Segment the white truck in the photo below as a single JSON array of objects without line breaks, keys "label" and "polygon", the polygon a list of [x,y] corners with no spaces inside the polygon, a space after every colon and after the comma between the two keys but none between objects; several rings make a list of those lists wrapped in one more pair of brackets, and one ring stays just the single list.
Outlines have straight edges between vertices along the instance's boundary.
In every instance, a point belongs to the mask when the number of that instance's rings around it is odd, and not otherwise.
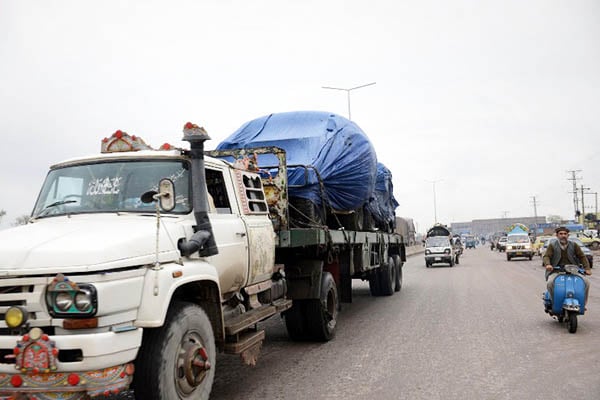
[{"label": "white truck", "polygon": [[400,290],[405,253],[402,238],[394,233],[330,230],[325,225],[290,229],[287,199],[285,152],[275,148],[261,150],[276,154],[281,163],[266,177],[242,150],[236,163],[205,155],[204,142],[209,138],[204,129],[188,122],[184,128],[184,141],[189,142],[189,150],[165,145],[154,151],[139,138],[119,131],[102,141],[102,154],[68,160],[52,166],[43,185],[28,224],[0,232],[0,399],[129,399],[147,400],[208,399],[214,376],[217,351],[239,355],[246,364],[255,364],[265,335],[257,323],[282,312],[290,338],[326,341],[334,338],[340,302],[352,301],[351,279],[368,279],[373,296],[390,295]]}]

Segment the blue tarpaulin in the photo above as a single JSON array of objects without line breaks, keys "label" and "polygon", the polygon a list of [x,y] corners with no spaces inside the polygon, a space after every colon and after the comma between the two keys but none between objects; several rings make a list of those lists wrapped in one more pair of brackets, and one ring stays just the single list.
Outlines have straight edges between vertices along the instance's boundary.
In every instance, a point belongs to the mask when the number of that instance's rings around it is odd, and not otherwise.
[{"label": "blue tarpaulin", "polygon": [[399,205],[393,194],[392,172],[382,163],[377,163],[377,174],[374,195],[367,208],[374,218],[376,222],[379,222],[379,228],[395,228],[395,210]]},{"label": "blue tarpaulin", "polygon": [[[333,209],[337,210],[348,211],[360,208],[372,198],[375,186],[377,164],[375,151],[365,133],[353,122],[343,117],[331,113],[315,111],[273,113],[246,123],[217,146],[217,150],[263,147],[264,146],[278,146],[286,151],[288,166],[299,165],[314,167],[319,173],[324,185],[324,194]],[[288,172],[289,196],[307,199],[320,206],[322,202],[317,175],[314,170],[301,167],[290,167]]]}]

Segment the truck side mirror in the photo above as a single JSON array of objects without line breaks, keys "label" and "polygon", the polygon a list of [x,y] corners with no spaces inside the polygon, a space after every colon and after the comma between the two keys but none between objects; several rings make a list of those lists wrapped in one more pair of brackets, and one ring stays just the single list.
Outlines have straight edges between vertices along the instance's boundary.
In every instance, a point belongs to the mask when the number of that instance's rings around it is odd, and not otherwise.
[{"label": "truck side mirror", "polygon": [[159,181],[159,192],[153,191],[154,190],[143,193],[141,197],[141,201],[146,204],[151,203],[158,199],[161,209],[168,212],[175,208],[175,193],[174,184],[169,178],[164,178]]}]

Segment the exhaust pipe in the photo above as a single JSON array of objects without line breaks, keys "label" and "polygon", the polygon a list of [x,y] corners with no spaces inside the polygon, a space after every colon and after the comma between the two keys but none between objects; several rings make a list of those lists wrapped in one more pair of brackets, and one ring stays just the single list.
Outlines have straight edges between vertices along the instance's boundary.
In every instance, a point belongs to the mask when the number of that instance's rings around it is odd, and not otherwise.
[{"label": "exhaust pipe", "polygon": [[206,191],[204,157],[204,141],[211,139],[204,128],[188,122],[184,127],[184,136],[182,140],[190,143],[190,152],[192,167],[192,203],[196,225],[193,227],[194,233],[189,241],[184,240],[179,242],[178,247],[183,256],[188,256],[198,251],[201,258],[218,254],[218,250],[208,215],[208,201]]}]

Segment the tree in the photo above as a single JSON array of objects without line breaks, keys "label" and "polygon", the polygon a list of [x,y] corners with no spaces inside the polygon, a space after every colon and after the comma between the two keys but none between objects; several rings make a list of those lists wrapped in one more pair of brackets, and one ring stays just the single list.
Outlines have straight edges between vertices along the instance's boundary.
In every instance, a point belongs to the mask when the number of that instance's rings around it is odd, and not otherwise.
[{"label": "tree", "polygon": [[2,209],[0,209],[0,221],[1,223],[2,217],[6,215],[6,211]]},{"label": "tree", "polygon": [[21,216],[16,218],[12,225],[14,226],[25,225],[27,224],[30,218],[30,216],[28,215],[23,215]]}]

